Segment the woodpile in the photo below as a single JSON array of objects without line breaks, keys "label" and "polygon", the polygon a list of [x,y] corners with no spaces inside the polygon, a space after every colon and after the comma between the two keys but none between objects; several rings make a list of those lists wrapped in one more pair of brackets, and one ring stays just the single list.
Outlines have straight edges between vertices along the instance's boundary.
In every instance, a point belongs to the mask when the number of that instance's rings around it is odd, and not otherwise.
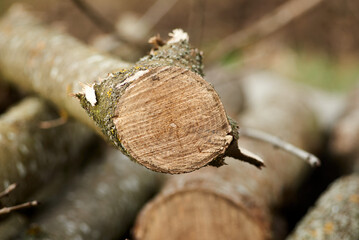
[{"label": "woodpile", "polygon": [[[304,162],[300,161],[290,154],[282,152],[267,144],[259,143],[244,139],[240,139],[240,145],[259,154],[265,161],[267,167],[260,171],[247,164],[231,160],[225,161],[229,164],[218,169],[207,168],[185,175],[171,177],[165,186],[154,200],[147,204],[138,217],[134,231],[135,239],[162,239],[170,235],[172,239],[238,239],[238,235],[243,239],[270,239],[273,220],[270,212],[285,201],[285,195],[290,192],[294,192],[308,173],[310,169]],[[241,126],[261,129],[281,137],[296,145],[308,150],[314,150],[320,143],[320,130],[317,124],[314,113],[309,104],[293,89],[280,82],[271,81],[265,74],[255,74],[242,82],[248,105],[238,119]]]},{"label": "woodpile", "polygon": [[[106,240],[111,239],[241,239],[259,240],[282,239],[359,239],[359,181],[358,177],[359,93],[357,88],[344,102],[339,98],[330,98],[315,90],[284,80],[273,74],[256,70],[237,72],[215,66],[203,72],[202,52],[190,46],[188,34],[179,29],[173,30],[167,42],[156,35],[149,41],[154,45],[150,53],[133,64],[93,49],[63,32],[44,24],[21,5],[16,5],[0,19],[0,93],[0,239]],[[310,152],[331,158],[320,160],[325,170],[329,161],[335,161],[341,169],[338,178],[313,202],[304,201],[303,206],[308,212],[291,227],[287,216],[280,210],[292,205],[293,199],[306,199],[300,190],[313,187],[309,180],[321,169],[317,158]],[[322,186],[327,186],[332,182],[323,178]]]}]

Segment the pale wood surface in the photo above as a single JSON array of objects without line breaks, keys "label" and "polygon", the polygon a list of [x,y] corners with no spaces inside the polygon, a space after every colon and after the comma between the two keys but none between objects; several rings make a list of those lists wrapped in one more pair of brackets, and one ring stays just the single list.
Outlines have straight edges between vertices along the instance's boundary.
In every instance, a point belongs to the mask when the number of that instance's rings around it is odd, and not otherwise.
[{"label": "pale wood surface", "polygon": [[142,164],[153,170],[172,173],[177,173],[193,171],[207,164],[219,155],[224,153],[233,138],[230,134],[232,130],[227,118],[224,108],[217,94],[211,86],[198,75],[188,70],[177,67],[163,67],[152,69],[148,72],[134,81],[126,89],[119,101],[114,120],[122,144],[129,154]]}]

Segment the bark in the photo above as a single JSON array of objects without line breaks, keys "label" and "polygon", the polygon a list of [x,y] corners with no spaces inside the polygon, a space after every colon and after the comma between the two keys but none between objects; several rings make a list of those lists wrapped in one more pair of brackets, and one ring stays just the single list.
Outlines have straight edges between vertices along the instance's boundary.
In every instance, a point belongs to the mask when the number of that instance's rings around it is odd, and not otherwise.
[{"label": "bark", "polygon": [[[209,164],[223,165],[223,159],[229,146],[237,146],[237,135],[235,123],[229,121],[223,106],[216,92],[202,77],[201,55],[199,51],[190,47],[188,41],[188,35],[179,30],[174,30],[172,37],[168,42],[141,59],[132,67],[122,61],[102,55],[86,47],[70,37],[45,27],[23,10],[15,6],[0,23],[0,70],[11,80],[23,88],[36,92],[67,111],[72,116],[100,131],[120,150],[134,160],[152,170],[169,173],[180,173],[193,171]],[[93,121],[85,114],[79,103],[68,95],[73,92]],[[96,79],[104,73],[108,73],[107,77]],[[81,92],[79,83],[86,84]],[[258,167],[262,166],[261,162],[256,162]],[[123,69],[116,72],[119,67]]]},{"label": "bark", "polygon": [[160,175],[152,172],[130,161],[122,154],[114,149],[107,149],[106,154],[95,157],[98,159],[90,165],[86,167],[82,173],[73,181],[64,194],[60,194],[56,200],[57,204],[50,208],[44,209],[44,213],[32,221],[41,230],[36,234],[31,234],[26,236],[34,239],[49,239],[56,240],[85,239],[89,240],[96,239],[114,239],[122,235],[126,232],[133,221],[137,212],[144,203],[152,196],[154,192],[160,185]]},{"label": "bark", "polygon": [[[270,239],[273,216],[270,212],[284,202],[287,194],[296,190],[309,171],[309,167],[305,163],[286,153],[277,150],[267,144],[254,142],[241,138],[239,144],[263,157],[267,167],[260,171],[250,166],[231,159],[226,160],[228,165],[218,169],[208,168],[201,169],[193,173],[179,176],[173,176],[154,200],[147,204],[138,217],[134,229],[134,238],[139,239],[164,239],[169,236],[173,239]],[[287,85],[270,80],[266,75],[257,74],[247,78],[243,85],[248,107],[244,112],[239,121],[242,126],[254,127],[276,135],[304,149],[313,150],[319,142],[319,130],[315,120],[314,114],[310,107],[296,91]]]},{"label": "bark", "polygon": [[41,129],[40,124],[44,121],[58,118],[56,112],[43,101],[37,98],[27,98],[10,109],[0,117],[0,192],[12,183],[17,183],[17,188],[8,196],[0,199],[0,205],[8,206],[25,201],[28,197],[48,183],[48,181],[54,177],[55,173],[64,171],[66,166],[76,166],[76,160],[85,146],[92,140],[94,136],[90,130],[78,123],[71,121],[59,127],[47,129]]},{"label": "bark", "polygon": [[337,156],[340,161],[340,165],[345,169],[351,171],[355,170],[359,170],[359,150],[358,146],[359,138],[359,85],[350,95],[347,100],[346,107],[342,115],[334,126],[332,131],[331,142],[331,149],[333,153]]},{"label": "bark", "polygon": [[354,174],[349,176],[343,177],[337,180],[323,193],[314,206],[301,221],[296,228],[291,236],[288,237],[288,240],[297,240],[301,239],[312,240],[335,240],[339,239],[356,240],[359,238],[359,174]]},{"label": "bark", "polygon": [[80,92],[82,88],[81,84],[86,84],[90,85],[96,81],[99,77],[103,77],[113,70],[119,68],[128,67],[129,64],[100,54],[61,32],[44,27],[39,20],[32,16],[20,5],[14,5],[2,19],[0,23],[0,69],[3,75],[9,80],[18,86],[28,91],[33,91],[49,100],[59,107],[66,110],[75,118],[96,129],[94,124],[81,107],[76,99],[70,96],[70,94]]}]

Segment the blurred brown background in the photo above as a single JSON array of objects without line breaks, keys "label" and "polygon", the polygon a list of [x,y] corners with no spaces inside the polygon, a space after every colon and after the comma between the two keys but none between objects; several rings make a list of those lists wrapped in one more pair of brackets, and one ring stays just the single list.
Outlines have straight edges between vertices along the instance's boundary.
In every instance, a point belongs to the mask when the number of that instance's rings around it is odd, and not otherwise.
[{"label": "blurred brown background", "polygon": [[[328,0],[322,2],[279,30],[267,37],[246,48],[224,56],[209,63],[219,63],[239,65],[244,64],[258,68],[273,69],[283,75],[295,80],[301,81],[330,90],[345,90],[351,87],[357,80],[359,73],[357,68],[359,45],[359,31],[357,31],[359,20],[359,2],[354,0]],[[148,35],[149,37],[159,33],[164,37],[174,28],[180,27],[189,32],[192,44],[204,50],[205,56],[225,37],[253,24],[258,19],[271,12],[286,1],[282,0],[239,0],[233,1],[225,0],[221,1],[209,0],[186,0],[182,1],[176,1],[174,6],[168,11],[152,29]],[[71,0],[25,0],[21,1],[3,0],[0,3],[0,14],[5,12],[12,3],[19,2],[25,2],[33,7],[45,19],[50,22],[59,24],[74,36],[88,43],[92,41],[96,35],[104,33],[76,7]],[[113,24],[122,19],[129,13],[133,13],[140,17],[157,1],[151,0],[144,1],[136,0],[131,1],[111,0],[87,0],[86,2]]]}]

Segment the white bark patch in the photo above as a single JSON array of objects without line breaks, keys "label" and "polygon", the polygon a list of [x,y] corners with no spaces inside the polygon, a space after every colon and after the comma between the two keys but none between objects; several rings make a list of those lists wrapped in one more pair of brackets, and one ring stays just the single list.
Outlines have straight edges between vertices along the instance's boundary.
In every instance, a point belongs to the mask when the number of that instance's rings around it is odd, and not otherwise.
[{"label": "white bark patch", "polygon": [[124,80],[124,81],[117,85],[117,88],[119,88],[124,85],[124,84],[129,83],[137,79],[142,76],[148,72],[150,71],[148,70],[139,70],[141,71],[137,71],[135,74],[128,78]]},{"label": "white bark patch", "polygon": [[171,38],[167,43],[167,44],[171,44],[182,41],[189,41],[189,37],[188,34],[181,29],[174,29],[171,34],[170,32],[169,35]]},{"label": "white bark patch", "polygon": [[95,105],[97,102],[95,91],[94,87],[93,89],[94,84],[91,86],[89,86],[85,84],[83,86],[83,91],[85,95],[86,100],[93,106],[95,106]]}]

